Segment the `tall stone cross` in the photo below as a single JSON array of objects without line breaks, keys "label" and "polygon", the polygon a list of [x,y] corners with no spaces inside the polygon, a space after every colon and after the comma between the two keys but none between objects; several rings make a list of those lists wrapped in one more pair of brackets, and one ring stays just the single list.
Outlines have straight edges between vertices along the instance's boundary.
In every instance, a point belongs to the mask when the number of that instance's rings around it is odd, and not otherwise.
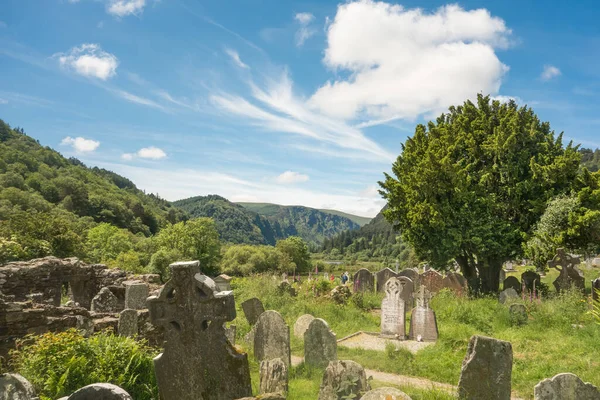
[{"label": "tall stone cross", "polygon": [[429,291],[423,286],[425,285],[421,285],[416,299],[417,305],[417,307],[422,308],[429,309],[429,305],[431,297],[431,295]]},{"label": "tall stone cross", "polygon": [[231,291],[219,291],[214,281],[200,272],[199,261],[174,263],[170,265],[172,279],[165,284],[158,296],[149,296],[147,303],[152,323],[165,328],[165,340],[164,351],[154,359],[155,371],[161,399],[166,400],[228,400],[250,396],[252,392],[247,354],[238,352],[226,338],[224,323],[233,320],[236,316],[234,298]]},{"label": "tall stone cross", "polygon": [[552,260],[548,262],[548,267],[557,269],[560,273],[558,278],[553,283],[553,284],[558,292],[569,288],[573,283],[576,287],[585,288],[585,280],[581,273],[576,267],[576,266],[580,264],[580,258],[572,256],[565,251],[564,248],[557,249],[557,253]]}]

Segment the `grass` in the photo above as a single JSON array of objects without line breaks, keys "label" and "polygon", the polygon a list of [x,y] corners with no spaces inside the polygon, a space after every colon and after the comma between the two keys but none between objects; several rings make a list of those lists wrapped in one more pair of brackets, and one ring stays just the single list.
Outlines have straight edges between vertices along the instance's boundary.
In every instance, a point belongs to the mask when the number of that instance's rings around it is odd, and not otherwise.
[{"label": "grass", "polygon": [[[369,369],[424,378],[457,386],[461,366],[470,337],[475,334],[485,335],[512,342],[513,351],[512,388],[522,398],[532,398],[534,386],[540,381],[562,372],[572,372],[585,381],[600,387],[600,327],[590,313],[587,299],[577,292],[570,292],[557,296],[551,284],[558,274],[551,270],[542,280],[550,286],[551,293],[543,301],[525,302],[529,316],[528,324],[521,326],[512,324],[507,305],[499,304],[495,297],[471,299],[455,297],[453,293],[443,291],[432,300],[431,306],[436,311],[440,337],[437,343],[420,351],[414,355],[408,352],[376,351],[338,347],[338,358],[354,360]],[[326,320],[338,338],[360,331],[379,331],[379,317],[369,310],[381,302],[381,294],[364,295],[362,302],[349,302],[345,305],[337,305],[324,296],[317,296],[306,282],[299,288],[297,297],[278,294],[276,288],[279,279],[263,276],[236,278],[233,282],[237,305],[248,298],[257,297],[263,301],[266,309],[276,310],[282,314],[292,333],[292,353],[299,356],[303,356],[303,341],[293,336],[293,325],[298,317],[307,313]],[[322,376],[321,372],[291,371],[289,399],[315,399]],[[414,399],[441,399],[452,398],[444,393],[403,388]],[[248,344],[241,341],[250,328],[245,320],[242,310],[238,308],[238,316],[234,322],[238,327],[238,343],[247,348]],[[598,271],[585,271],[587,286],[593,275],[598,276]]]}]

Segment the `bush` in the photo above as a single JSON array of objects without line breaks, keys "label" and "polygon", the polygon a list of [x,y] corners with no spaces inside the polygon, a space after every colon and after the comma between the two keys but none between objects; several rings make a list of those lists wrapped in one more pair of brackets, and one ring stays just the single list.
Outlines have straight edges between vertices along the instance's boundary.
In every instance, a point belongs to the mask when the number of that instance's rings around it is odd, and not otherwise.
[{"label": "bush", "polygon": [[123,388],[137,400],[149,400],[158,398],[157,389],[152,359],[157,352],[142,342],[104,332],[99,333],[89,338],[84,338],[76,329],[59,333],[47,333],[40,336],[29,336],[18,342],[17,350],[12,352],[13,362],[17,372],[24,376],[35,386],[41,400],[54,399],[69,395],[82,387],[93,383],[102,382],[112,383]]}]

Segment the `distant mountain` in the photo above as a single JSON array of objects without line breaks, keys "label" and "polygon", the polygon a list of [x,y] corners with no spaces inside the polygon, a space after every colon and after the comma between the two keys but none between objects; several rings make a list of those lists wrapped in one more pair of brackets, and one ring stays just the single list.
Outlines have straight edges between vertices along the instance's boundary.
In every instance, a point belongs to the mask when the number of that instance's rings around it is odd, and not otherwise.
[{"label": "distant mountain", "polygon": [[234,203],[218,195],[199,196],[181,200],[171,203],[175,206],[185,211],[192,217],[210,217],[214,219],[223,241],[234,243],[261,244],[274,244],[277,240],[293,236],[300,236],[308,243],[314,246],[320,245],[325,238],[334,236],[342,231],[359,229],[360,225],[349,217],[362,218],[331,211],[325,211],[299,206],[284,206],[262,203]]}]

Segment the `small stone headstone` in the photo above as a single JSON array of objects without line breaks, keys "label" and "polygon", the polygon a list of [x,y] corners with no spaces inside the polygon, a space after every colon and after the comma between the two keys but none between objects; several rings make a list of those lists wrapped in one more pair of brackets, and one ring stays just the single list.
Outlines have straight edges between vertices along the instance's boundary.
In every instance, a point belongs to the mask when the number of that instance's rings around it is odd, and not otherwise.
[{"label": "small stone headstone", "polygon": [[519,295],[516,290],[512,288],[508,288],[503,291],[499,294],[499,301],[502,305],[512,300],[516,300],[519,299]]},{"label": "small stone headstone", "polygon": [[381,387],[369,391],[362,396],[359,400],[411,400],[411,398],[405,393],[400,390],[395,388],[385,387]]},{"label": "small stone headstone", "polygon": [[299,317],[294,325],[294,336],[298,338],[304,338],[304,334],[308,328],[311,322],[315,319],[312,315],[309,314],[305,314]]},{"label": "small stone headstone", "polygon": [[576,268],[580,263],[580,258],[567,254],[563,248],[559,248],[553,260],[548,262],[548,267],[557,269],[560,273],[557,279],[553,283],[557,292],[560,292],[568,289],[573,286],[583,291],[585,290],[585,279],[583,273]]},{"label": "small stone headstone", "polygon": [[401,271],[397,274],[398,277],[403,276],[405,276],[411,279],[413,283],[415,290],[418,285],[419,285],[420,281],[419,282],[420,276],[419,272],[414,269],[408,268],[410,269],[405,269]]},{"label": "small stone headstone", "polygon": [[510,305],[509,311],[511,323],[514,325],[523,325],[527,323],[528,317],[527,311],[524,305],[515,303]]},{"label": "small stone headstone", "polygon": [[506,278],[506,272],[503,267],[502,269],[501,267],[499,274],[499,282],[504,282],[504,281]]},{"label": "small stone headstone", "polygon": [[421,285],[425,287],[430,293],[434,294],[439,292],[443,287],[444,289],[443,279],[442,275],[436,271],[432,269],[423,272],[420,276],[420,281]]},{"label": "small stone headstone", "polygon": [[377,292],[382,292],[385,290],[384,287],[386,283],[390,278],[395,277],[397,276],[396,272],[393,271],[389,268],[384,268],[375,274],[376,278]]},{"label": "small stone headstone", "polygon": [[108,383],[96,383],[84,387],[78,390],[68,397],[68,400],[133,400],[133,398],[123,389],[118,386]]},{"label": "small stone headstone", "polygon": [[382,301],[381,310],[381,334],[384,336],[391,336],[401,339],[405,339],[405,317],[406,313],[404,300],[402,298],[401,294],[404,288],[401,284],[398,278],[392,277],[385,283],[385,296]]},{"label": "small stone headstone", "polygon": [[599,297],[600,287],[600,278],[595,278],[597,279],[592,280],[591,291],[593,300],[597,301]]},{"label": "small stone headstone", "polygon": [[261,314],[257,322],[254,337],[254,355],[256,360],[259,361],[281,358],[288,368],[291,364],[290,335],[289,328],[280,314],[277,311],[269,310]]},{"label": "small stone headstone", "polygon": [[289,282],[288,280],[282,280],[278,286],[278,290],[280,294],[287,294],[293,297],[297,296],[296,290]]},{"label": "small stone headstone", "polygon": [[503,285],[503,289],[505,290],[511,288],[518,292],[519,294],[521,291],[521,284],[518,279],[514,276],[509,276],[504,280]]},{"label": "small stone headstone", "polygon": [[416,299],[417,305],[412,311],[409,332],[409,339],[420,341],[436,341],[439,336],[435,312],[429,307],[429,302],[431,298],[431,295],[424,286],[421,286]]},{"label": "small stone headstone", "polygon": [[225,327],[225,334],[231,345],[235,345],[236,331],[236,325],[230,325],[229,327]]},{"label": "small stone headstone", "polygon": [[596,400],[600,399],[600,392],[597,387],[589,383],[585,383],[577,376],[571,373],[561,373],[550,379],[546,379],[537,384],[534,388],[534,400]]},{"label": "small stone headstone", "polygon": [[269,360],[263,360],[260,364],[260,394],[269,393],[277,393],[286,394],[288,390],[288,368],[284,362],[279,358]]},{"label": "small stone headstone", "polygon": [[30,400],[37,399],[34,387],[29,381],[19,374],[7,373],[3,374],[0,374],[0,400]]},{"label": "small stone headstone", "polygon": [[414,300],[413,296],[415,287],[413,281],[409,278],[405,276],[399,276],[395,278],[397,278],[403,288],[401,292],[401,297],[405,303],[405,309],[409,309],[413,306]]},{"label": "small stone headstone", "polygon": [[510,343],[492,338],[475,335],[470,340],[465,358],[463,362],[458,387],[458,399],[473,400],[510,400],[511,396],[512,352],[512,347]]},{"label": "small stone headstone", "polygon": [[457,295],[462,296],[467,292],[467,280],[462,275],[455,272],[449,272],[443,279],[442,283],[444,288],[450,289],[450,290],[454,291]]},{"label": "small stone headstone", "polygon": [[244,314],[247,320],[251,326],[255,325],[260,315],[265,312],[264,306],[261,301],[257,298],[252,298],[245,301],[241,304]]},{"label": "small stone headstone", "polygon": [[146,305],[146,301],[149,295],[149,288],[148,284],[144,283],[135,282],[133,283],[125,283],[125,303],[124,308],[129,309],[138,310],[147,308]]},{"label": "small stone headstone", "polygon": [[117,312],[118,308],[118,299],[112,292],[109,288],[103,287],[98,293],[92,300],[91,305],[91,311],[95,312],[104,313],[112,313]]},{"label": "small stone headstone", "polygon": [[321,368],[327,366],[329,362],[337,360],[337,346],[336,335],[330,329],[328,325],[324,320],[317,318],[312,321],[309,326],[304,335],[304,362],[309,365]]},{"label": "small stone headstone", "polygon": [[138,334],[138,314],[137,310],[131,309],[126,309],[121,311],[119,315],[118,330],[118,334],[121,336],[131,337]]},{"label": "small stone headstone", "polygon": [[372,273],[368,269],[362,268],[355,273],[353,277],[353,282],[354,292],[372,292],[374,289],[374,277]]},{"label": "small stone headstone", "polygon": [[325,371],[319,393],[318,400],[341,400],[351,398],[359,398],[364,393],[368,392],[370,388],[364,369],[361,365],[353,361],[347,360],[331,361]]},{"label": "small stone headstone", "polygon": [[541,280],[541,278],[539,274],[533,271],[527,271],[521,274],[521,283],[525,288],[528,292],[533,292],[534,288],[536,292],[539,292],[539,287]]}]

